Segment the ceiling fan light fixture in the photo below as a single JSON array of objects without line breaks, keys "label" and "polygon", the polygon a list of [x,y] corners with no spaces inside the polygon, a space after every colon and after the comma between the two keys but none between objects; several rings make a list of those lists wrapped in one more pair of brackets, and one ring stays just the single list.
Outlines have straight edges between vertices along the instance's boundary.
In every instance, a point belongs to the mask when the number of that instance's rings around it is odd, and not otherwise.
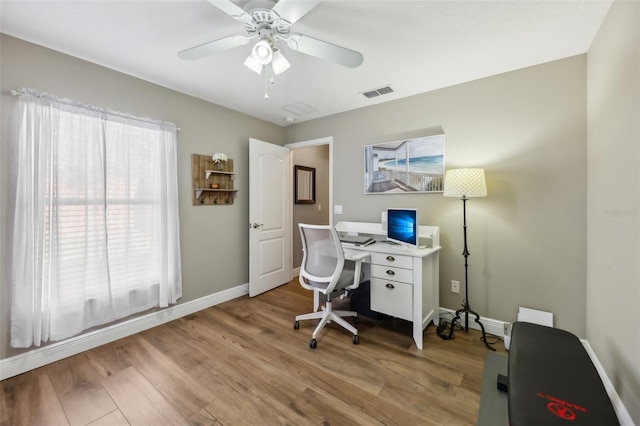
[{"label": "ceiling fan light fixture", "polygon": [[254,59],[252,54],[247,57],[247,58],[244,63],[244,65],[253,71],[258,74],[261,74],[263,66]]},{"label": "ceiling fan light fixture", "polygon": [[271,46],[268,40],[262,39],[255,44],[252,50],[251,55],[256,62],[261,65],[267,65],[272,61],[273,53]]},{"label": "ceiling fan light fixture", "polygon": [[291,65],[281,52],[278,50],[274,50],[272,57],[272,67],[275,75],[278,75],[290,68]]}]

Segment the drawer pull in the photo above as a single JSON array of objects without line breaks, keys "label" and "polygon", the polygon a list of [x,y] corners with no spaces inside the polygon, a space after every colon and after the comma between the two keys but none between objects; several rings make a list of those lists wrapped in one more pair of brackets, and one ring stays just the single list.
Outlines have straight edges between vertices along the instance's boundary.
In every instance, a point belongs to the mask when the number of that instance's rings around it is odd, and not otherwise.
[{"label": "drawer pull", "polygon": [[386,286],[386,288],[390,289],[394,289],[395,288],[393,284],[389,283],[387,283]]},{"label": "drawer pull", "polygon": [[394,276],[395,274],[396,273],[392,270],[388,270],[385,272],[389,275]]},{"label": "drawer pull", "polygon": [[386,260],[391,262],[395,261],[395,258],[392,256],[390,255],[386,257]]}]

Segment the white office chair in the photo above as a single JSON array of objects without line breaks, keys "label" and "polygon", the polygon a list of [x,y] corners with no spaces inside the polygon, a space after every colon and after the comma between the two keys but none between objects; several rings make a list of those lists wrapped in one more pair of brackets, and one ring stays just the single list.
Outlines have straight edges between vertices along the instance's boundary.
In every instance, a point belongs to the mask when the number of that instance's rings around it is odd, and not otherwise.
[{"label": "white office chair", "polygon": [[294,329],[299,329],[301,320],[321,319],[313,333],[310,348],[315,349],[317,345],[317,338],[320,332],[328,322],[335,322],[349,331],[353,334],[353,344],[359,344],[358,330],[342,318],[349,316],[357,317],[357,313],[353,311],[332,310],[332,298],[347,291],[358,287],[362,277],[362,262],[370,255],[366,253],[359,253],[351,257],[347,263],[349,267],[345,267],[345,256],[337,233],[334,226],[299,224],[303,248],[303,258],[299,276],[299,281],[302,287],[325,295],[326,302],[321,311],[296,316],[294,325]]}]

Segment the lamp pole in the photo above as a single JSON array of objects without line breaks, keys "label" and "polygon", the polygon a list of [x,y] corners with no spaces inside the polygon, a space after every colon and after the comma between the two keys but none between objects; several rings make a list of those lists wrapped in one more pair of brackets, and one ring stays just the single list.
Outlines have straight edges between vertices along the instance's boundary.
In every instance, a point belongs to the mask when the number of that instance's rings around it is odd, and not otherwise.
[{"label": "lamp pole", "polygon": [[457,310],[451,324],[449,332],[448,339],[452,339],[456,322],[460,320],[460,316],[463,312],[465,316],[465,325],[464,330],[468,333],[469,313],[475,315],[475,322],[479,324],[482,332],[482,340],[487,348],[488,348],[494,351],[496,350],[488,344],[484,327],[480,320],[479,314],[470,309],[468,290],[468,261],[469,253],[467,245],[467,235],[466,212],[466,204],[468,197],[464,194],[461,199],[463,203],[463,236],[464,246],[462,254],[465,260],[464,264],[465,268],[465,298],[463,302],[462,308]]},{"label": "lamp pole", "polygon": [[[465,332],[468,332],[468,323],[470,307],[468,302],[469,298],[468,293],[468,259],[469,253],[467,245],[467,235],[466,212],[466,203],[468,199],[464,194],[462,199],[463,205],[463,238],[464,244],[463,251],[465,271],[465,298],[463,304],[465,315]],[[483,337],[484,335],[484,329],[483,331]]]}]

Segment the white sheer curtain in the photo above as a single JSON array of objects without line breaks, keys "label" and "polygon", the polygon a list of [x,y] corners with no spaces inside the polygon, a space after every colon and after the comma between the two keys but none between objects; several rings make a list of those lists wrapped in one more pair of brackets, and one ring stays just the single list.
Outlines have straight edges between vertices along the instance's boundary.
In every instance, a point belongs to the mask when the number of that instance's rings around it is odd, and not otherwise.
[{"label": "white sheer curtain", "polygon": [[177,188],[177,161],[176,128],[174,124],[138,118],[24,89],[18,93],[18,143],[16,203],[13,239],[11,335],[11,347],[39,346],[43,342],[65,339],[93,326],[104,324],[153,307],[166,307],[182,297]]}]

